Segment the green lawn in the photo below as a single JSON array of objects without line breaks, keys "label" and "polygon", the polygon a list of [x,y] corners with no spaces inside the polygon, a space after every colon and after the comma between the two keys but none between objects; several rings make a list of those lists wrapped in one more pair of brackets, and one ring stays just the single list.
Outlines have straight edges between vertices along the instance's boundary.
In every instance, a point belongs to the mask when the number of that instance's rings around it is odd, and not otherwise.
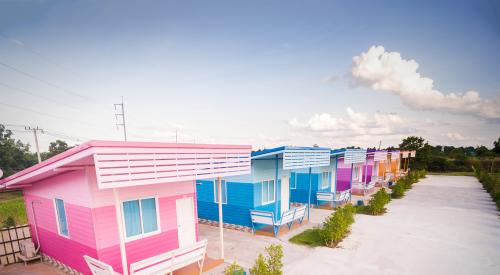
[{"label": "green lawn", "polygon": [[304,245],[312,247],[323,246],[322,240],[319,234],[320,230],[318,229],[308,229],[303,232],[291,238],[289,241],[295,244],[302,245]]},{"label": "green lawn", "polygon": [[455,176],[475,176],[474,172],[427,172],[428,175],[438,175]]},{"label": "green lawn", "polygon": [[26,210],[21,192],[2,192],[0,195],[0,227],[3,227],[5,221],[8,217],[12,217],[16,224],[26,224],[27,222]]}]

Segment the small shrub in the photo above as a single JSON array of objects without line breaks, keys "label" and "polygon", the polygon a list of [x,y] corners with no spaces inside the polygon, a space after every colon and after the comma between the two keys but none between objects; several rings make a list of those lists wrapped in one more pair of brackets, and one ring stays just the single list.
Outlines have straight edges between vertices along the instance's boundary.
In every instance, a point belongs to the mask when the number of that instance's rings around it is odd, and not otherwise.
[{"label": "small shrub", "polygon": [[390,195],[386,192],[384,188],[382,188],[377,192],[369,202],[368,206],[366,207],[367,211],[370,215],[379,215],[384,214],[386,210],[385,205],[390,202]]},{"label": "small shrub", "polygon": [[338,209],[328,217],[324,220],[323,226],[320,232],[320,235],[325,245],[329,247],[335,247],[348,233],[351,225],[354,221],[354,215],[356,211],[355,207],[349,204],[348,204],[343,207]]},{"label": "small shrub", "polygon": [[498,209],[500,210],[500,177],[496,177],[492,176],[495,174],[488,173],[482,166],[475,164],[473,167],[475,174],[478,179],[482,184],[484,189],[489,193],[492,198],[492,199],[496,204]]},{"label": "small shrub", "polygon": [[396,184],[391,187],[392,190],[391,197],[395,199],[399,199],[403,197],[405,197],[404,196],[406,189],[404,185],[402,184]]},{"label": "small shrub", "polygon": [[254,265],[249,271],[251,275],[265,275],[269,274],[269,272],[264,256],[261,254],[259,254],[258,257],[255,262]]},{"label": "small shrub", "polygon": [[282,260],[283,256],[282,245],[271,245],[265,248],[268,257],[264,257],[261,253],[257,258],[254,265],[250,270],[250,274],[255,275],[281,275],[283,266]]},{"label": "small shrub", "polygon": [[3,227],[12,227],[16,225],[14,218],[11,216],[7,217],[3,222]]},{"label": "small shrub", "polygon": [[244,275],[245,273],[244,269],[235,262],[234,261],[231,265],[227,266],[224,270],[224,274],[227,275]]}]

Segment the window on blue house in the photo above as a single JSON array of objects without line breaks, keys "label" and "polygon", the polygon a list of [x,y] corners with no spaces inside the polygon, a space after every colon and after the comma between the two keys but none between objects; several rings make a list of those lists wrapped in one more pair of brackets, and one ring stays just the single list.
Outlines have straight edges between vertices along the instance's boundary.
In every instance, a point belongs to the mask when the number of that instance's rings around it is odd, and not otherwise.
[{"label": "window on blue house", "polygon": [[68,228],[67,217],[64,202],[62,199],[55,198],[55,204],[57,220],[58,230],[60,235],[67,237],[69,237],[69,232]]},{"label": "window on blue house", "polygon": [[[227,204],[227,184],[225,180],[221,180],[221,184],[222,192],[221,194],[222,198],[222,204]],[[218,196],[219,189],[218,186],[218,179],[217,179],[215,180],[214,181],[214,201],[215,203],[219,203]]]},{"label": "window on blue house", "polygon": [[264,204],[271,203],[275,201],[275,181],[273,180],[267,180],[262,182],[262,203]]},{"label": "window on blue house", "polygon": [[323,172],[322,174],[321,185],[321,189],[328,188],[330,184],[329,183],[330,176],[330,172]]},{"label": "window on blue house", "polygon": [[123,201],[123,213],[126,237],[128,241],[152,235],[159,232],[159,215],[157,207],[158,205],[156,198],[145,198],[141,199]]}]

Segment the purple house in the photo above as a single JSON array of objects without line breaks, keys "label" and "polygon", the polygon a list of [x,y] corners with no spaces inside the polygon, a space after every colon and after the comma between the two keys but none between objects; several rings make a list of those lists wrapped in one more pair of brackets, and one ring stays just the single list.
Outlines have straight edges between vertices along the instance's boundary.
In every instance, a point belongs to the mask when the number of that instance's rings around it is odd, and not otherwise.
[{"label": "purple house", "polygon": [[337,194],[337,193],[346,192],[352,193],[353,186],[358,186],[364,182],[364,173],[366,173],[364,167],[366,163],[366,149],[338,149],[331,151],[331,160],[334,164],[333,175],[332,193]]}]

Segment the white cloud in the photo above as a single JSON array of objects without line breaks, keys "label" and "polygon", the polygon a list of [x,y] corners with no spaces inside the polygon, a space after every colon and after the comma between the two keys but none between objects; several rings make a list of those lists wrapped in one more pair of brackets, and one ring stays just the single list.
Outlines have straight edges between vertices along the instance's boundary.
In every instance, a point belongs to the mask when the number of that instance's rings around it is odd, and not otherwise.
[{"label": "white cloud", "polygon": [[367,51],[353,58],[352,76],[360,83],[365,85],[375,90],[382,90],[389,91],[399,96],[404,104],[414,109],[425,110],[434,110],[462,114],[470,114],[481,117],[491,119],[500,119],[500,97],[495,98],[494,100],[482,99],[477,91],[468,91],[464,93],[444,93],[434,88],[433,79],[421,76],[418,71],[419,65],[415,60],[407,60],[402,58],[400,53],[396,52],[388,52],[381,46],[373,46]]},{"label": "white cloud", "polygon": [[447,138],[453,141],[462,141],[467,139],[459,133],[455,132],[448,132],[446,135]]},{"label": "white cloud", "polygon": [[389,113],[377,112],[371,115],[354,111],[352,108],[348,107],[344,116],[340,117],[336,117],[329,113],[314,114],[311,118],[306,121],[300,121],[294,118],[288,120],[288,124],[292,129],[318,133],[323,136],[332,137],[353,137],[363,135],[391,135],[409,133],[413,130],[409,128],[406,119],[395,113]]}]

